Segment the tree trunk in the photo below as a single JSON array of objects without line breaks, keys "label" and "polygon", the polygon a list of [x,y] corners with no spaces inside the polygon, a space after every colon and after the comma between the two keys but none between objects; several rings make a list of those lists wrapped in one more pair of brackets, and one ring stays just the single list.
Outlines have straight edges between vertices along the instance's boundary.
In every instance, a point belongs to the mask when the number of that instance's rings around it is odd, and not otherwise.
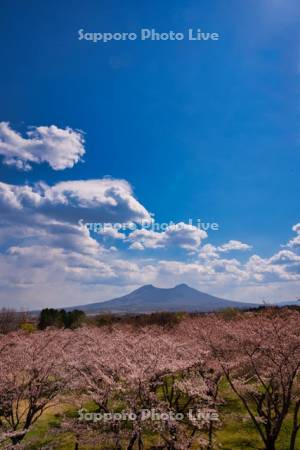
[{"label": "tree trunk", "polygon": [[300,425],[298,422],[298,416],[300,408],[300,401],[298,401],[295,406],[294,410],[293,419],[293,427],[291,435],[290,444],[289,450],[294,450],[296,449],[295,444],[296,446],[296,441],[298,430],[299,432]]},{"label": "tree trunk", "polygon": [[144,447],[143,442],[141,436],[142,435],[139,435],[138,444],[138,450],[143,450]]},{"label": "tree trunk", "polygon": [[213,425],[211,421],[210,421],[209,425],[208,436],[208,443],[207,450],[213,450]]},{"label": "tree trunk", "polygon": [[25,435],[25,432],[24,434],[18,435],[10,438],[12,442],[12,443],[14,446],[20,444],[20,442],[24,439]]},{"label": "tree trunk", "polygon": [[274,441],[269,441],[271,442],[266,443],[265,449],[263,450],[276,450],[275,443]]},{"label": "tree trunk", "polygon": [[130,440],[130,441],[127,447],[127,450],[132,450],[133,448],[138,435],[136,434],[138,433],[134,433]]}]

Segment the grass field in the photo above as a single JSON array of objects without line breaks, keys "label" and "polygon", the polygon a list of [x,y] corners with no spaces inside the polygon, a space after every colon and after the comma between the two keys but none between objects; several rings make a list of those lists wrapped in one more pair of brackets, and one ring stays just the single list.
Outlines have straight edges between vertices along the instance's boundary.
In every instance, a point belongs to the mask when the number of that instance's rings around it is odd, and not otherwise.
[{"label": "grass field", "polygon": [[[263,447],[260,439],[246,413],[239,401],[227,387],[228,386],[222,385],[222,396],[225,400],[224,404],[220,407],[219,411],[222,423],[221,427],[216,433],[217,442],[222,450],[258,450]],[[65,413],[69,416],[76,417],[77,413],[76,409],[71,405],[71,399],[67,402],[50,408],[41,416],[26,437],[24,443],[27,450],[39,450],[45,448],[53,448],[59,450],[73,450],[75,446],[76,440],[75,436],[70,432],[61,431],[61,422]],[[277,445],[278,450],[288,450],[291,424],[291,419],[289,416],[283,426]],[[158,443],[157,437],[149,433],[145,440],[146,449]],[[78,448],[86,450],[113,449],[104,444],[102,447],[81,446]],[[85,405],[90,412],[94,410],[93,404]],[[300,436],[298,436],[296,449],[300,448]]]}]

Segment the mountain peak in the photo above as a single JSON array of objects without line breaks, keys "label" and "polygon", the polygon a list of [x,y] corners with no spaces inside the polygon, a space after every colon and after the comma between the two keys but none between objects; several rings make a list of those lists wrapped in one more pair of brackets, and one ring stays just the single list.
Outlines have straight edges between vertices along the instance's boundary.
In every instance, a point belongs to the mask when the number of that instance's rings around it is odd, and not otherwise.
[{"label": "mountain peak", "polygon": [[149,290],[156,289],[155,286],[154,286],[151,284],[146,284],[148,285],[144,285],[137,289],[136,291],[144,291]]},{"label": "mountain peak", "polygon": [[176,284],[175,289],[180,288],[186,288],[191,289],[190,286],[189,287],[186,283],[182,283],[177,285]]}]

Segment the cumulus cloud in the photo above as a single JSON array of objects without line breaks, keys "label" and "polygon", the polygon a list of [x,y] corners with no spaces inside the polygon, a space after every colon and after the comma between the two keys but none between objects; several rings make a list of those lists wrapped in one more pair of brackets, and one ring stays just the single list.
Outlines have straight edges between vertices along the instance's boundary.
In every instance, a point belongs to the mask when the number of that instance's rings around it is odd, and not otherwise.
[{"label": "cumulus cloud", "polygon": [[129,234],[128,240],[131,244],[129,248],[137,250],[164,248],[176,247],[181,248],[186,250],[193,251],[199,247],[203,239],[207,238],[207,233],[204,231],[192,225],[181,222],[176,224],[168,226],[165,231],[161,232],[145,229],[136,230]]},{"label": "cumulus cloud", "polygon": [[204,259],[219,258],[219,254],[217,248],[211,244],[205,244],[201,249],[199,253],[199,258]]},{"label": "cumulus cloud", "polygon": [[297,232],[297,236],[293,238],[288,242],[287,247],[294,248],[299,248],[300,246],[300,222],[292,227],[292,229],[296,234]]},{"label": "cumulus cloud", "polygon": [[160,283],[164,283],[167,281],[170,285],[174,279],[174,274],[176,274],[176,283],[184,282],[210,293],[213,293],[216,287],[232,286],[247,282],[248,276],[239,261],[232,259],[224,260],[218,259],[211,261],[207,261],[204,263],[197,261],[186,262],[182,261],[171,261],[167,260],[159,262],[157,268],[157,276]]},{"label": "cumulus cloud", "polygon": [[69,128],[61,129],[54,125],[46,126],[33,127],[26,133],[26,138],[11,128],[9,122],[0,122],[0,155],[2,155],[4,164],[16,167],[18,169],[27,171],[32,168],[32,163],[40,164],[44,162],[49,164],[49,166],[55,170],[62,170],[67,168],[71,168],[80,161],[85,152],[84,145],[84,138],[82,132]]},{"label": "cumulus cloud", "polygon": [[[137,284],[152,281],[150,265],[145,275],[138,265],[121,259],[117,250],[113,252],[101,242],[101,235],[97,240],[89,231],[86,225],[87,221],[122,223],[143,220],[150,220],[150,216],[146,209],[135,199],[130,184],[123,180],[101,179],[64,182],[51,186],[41,183],[34,185],[11,185],[0,182],[0,206],[2,214],[0,220],[0,242],[2,247],[0,257],[0,269],[2,274],[0,304],[5,305],[8,298],[14,298],[18,304],[17,296],[28,300],[22,306],[38,307],[34,303],[35,299],[39,300],[40,292],[55,292],[56,297],[50,300],[51,304],[73,304],[75,298],[65,299],[66,292],[83,291],[87,285],[92,290],[101,284],[115,286]],[[116,231],[110,237],[122,239],[123,235]],[[60,285],[60,291],[55,289]],[[96,300],[104,297],[100,295]]]},{"label": "cumulus cloud", "polygon": [[243,251],[248,250],[252,248],[253,247],[249,245],[236,240],[230,240],[230,241],[218,247],[217,248],[218,251],[222,252],[239,251]]},{"label": "cumulus cloud", "polygon": [[[264,285],[269,287],[270,293],[274,291],[274,286],[279,283],[284,284],[287,282],[298,282],[298,288],[300,284],[300,270],[299,257],[291,252],[289,254],[280,252],[269,258],[263,258],[258,255],[252,255],[244,264],[236,259],[230,259],[215,257],[211,251],[210,244],[207,243],[205,251],[210,257],[202,260],[197,260],[188,262],[184,261],[159,261],[157,268],[157,276],[161,283],[167,280],[170,284],[172,279],[176,273],[176,282],[186,282],[194,286],[212,293],[217,292],[224,297],[224,292],[229,292],[242,285],[246,290],[251,286],[253,287],[252,292]],[[249,301],[257,300],[257,298],[248,298]],[[243,300],[243,296],[235,299]]]},{"label": "cumulus cloud", "polygon": [[145,262],[141,265],[133,261],[123,260],[119,254],[114,255],[110,252],[104,250],[98,253],[88,254],[73,250],[42,243],[38,244],[11,246],[5,254],[0,254],[0,268],[2,276],[0,282],[0,305],[7,306],[7,298],[14,298],[14,302],[18,300],[18,294],[23,300],[19,306],[34,308],[44,306],[64,306],[108,299],[110,290],[114,296],[117,292],[123,293],[127,286],[134,288],[142,284],[153,283],[157,269],[153,264]]},{"label": "cumulus cloud", "polygon": [[298,266],[299,268],[299,260],[297,255],[291,252],[285,251],[281,251],[269,258],[263,258],[257,255],[252,255],[245,265],[245,269],[251,282],[270,283],[282,281],[295,281],[300,280]]},{"label": "cumulus cloud", "polygon": [[129,184],[125,180],[101,179],[96,180],[87,180],[69,181],[58,183],[52,187],[44,183],[39,183],[32,186],[26,185],[12,185],[0,182],[0,205],[4,211],[9,212],[22,211],[27,212],[32,211],[50,217],[72,223],[78,223],[79,219],[85,222],[120,222],[125,223],[129,221],[133,221],[150,220],[150,216],[146,209],[136,200]]},{"label": "cumulus cloud", "polygon": [[[300,281],[300,256],[293,252],[288,250],[281,250],[269,258],[263,258],[258,255],[252,255],[244,264],[236,259],[225,259],[220,256],[227,252],[238,250],[248,250],[252,247],[239,241],[231,240],[227,243],[217,247],[210,244],[203,246],[198,254],[199,258],[198,264],[202,265],[206,268],[208,277],[207,282],[218,283],[223,285],[229,282],[233,285],[247,286],[251,285],[256,286],[273,283],[291,281]],[[297,231],[299,227],[295,226],[293,231]]]},{"label": "cumulus cloud", "polygon": [[253,247],[248,244],[244,243],[240,241],[235,240],[231,240],[219,246],[214,246],[211,244],[207,244],[202,247],[199,253],[199,258],[202,259],[211,259],[215,258],[216,259],[220,257],[220,253],[228,253],[232,251],[244,251],[249,250]]},{"label": "cumulus cloud", "polygon": [[300,234],[300,223],[297,224],[292,227],[292,229],[293,231],[299,234]]},{"label": "cumulus cloud", "polygon": [[270,258],[269,261],[272,264],[278,264],[282,265],[287,264],[291,264],[296,262],[300,262],[300,256],[297,255],[291,251],[285,250],[281,250]]},{"label": "cumulus cloud", "polygon": [[115,228],[112,226],[107,226],[97,231],[98,235],[102,236],[106,239],[107,238],[120,240],[124,240],[126,237],[126,235],[120,231],[120,229]]}]

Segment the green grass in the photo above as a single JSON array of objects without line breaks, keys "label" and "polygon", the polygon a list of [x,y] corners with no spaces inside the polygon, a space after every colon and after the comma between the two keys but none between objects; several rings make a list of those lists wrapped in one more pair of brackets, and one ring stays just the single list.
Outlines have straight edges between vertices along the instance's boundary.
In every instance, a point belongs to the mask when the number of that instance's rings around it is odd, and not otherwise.
[{"label": "green grass", "polygon": [[[61,429],[61,421],[62,413],[67,411],[71,413],[73,410],[65,405],[55,406],[57,407],[50,408],[41,416],[26,437],[24,443],[28,442],[28,450],[40,450],[41,446],[45,447],[53,442],[54,438],[51,432],[52,431]],[[57,447],[57,450],[73,450],[75,443],[75,439],[72,433],[64,432],[59,434],[59,447]]]},{"label": "green grass", "polygon": [[[250,420],[248,419],[247,414],[242,405],[225,383],[222,386],[222,395],[225,400],[219,411],[222,423],[221,427],[216,434],[217,440],[221,445],[221,450],[259,450],[263,448],[262,443]],[[54,443],[55,450],[74,450],[75,442],[75,437],[72,433],[61,431],[57,435],[56,431],[59,431],[63,414],[67,414],[70,417],[76,417],[76,409],[69,402],[49,409],[42,415],[25,438],[24,443],[28,443],[26,450],[39,450],[48,446]],[[291,430],[291,417],[287,417],[278,440],[277,447],[278,450],[288,450],[289,438]],[[145,438],[146,449],[158,443],[157,438],[153,433],[149,433]],[[92,402],[85,406],[90,411],[95,411],[95,406]],[[300,450],[300,436],[298,436],[296,448]],[[80,450],[95,450],[91,447],[80,447]],[[101,448],[108,450],[108,445]],[[96,450],[101,450],[98,445]]]}]

